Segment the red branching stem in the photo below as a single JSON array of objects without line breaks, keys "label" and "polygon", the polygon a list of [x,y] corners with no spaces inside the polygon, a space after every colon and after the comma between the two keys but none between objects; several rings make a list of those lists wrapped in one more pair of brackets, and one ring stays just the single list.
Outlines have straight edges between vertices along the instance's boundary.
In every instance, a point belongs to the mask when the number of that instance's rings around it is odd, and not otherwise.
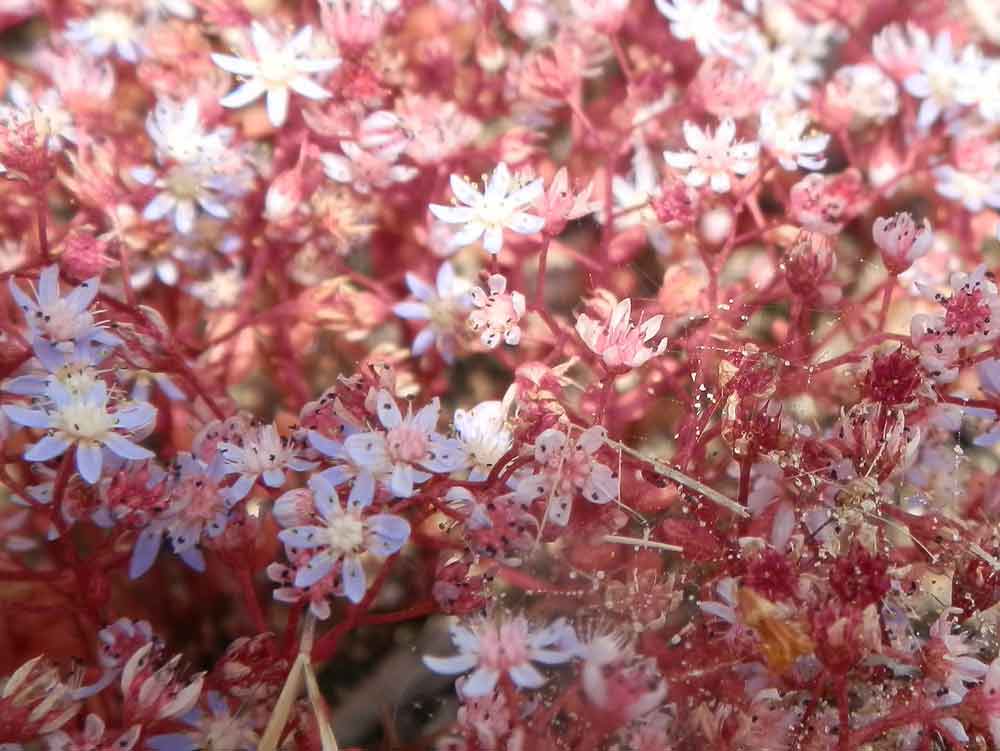
[{"label": "red branching stem", "polygon": [[884,331],[887,323],[888,315],[890,309],[891,301],[896,282],[896,278],[892,276],[883,285],[881,306],[880,308],[876,331],[880,332]]},{"label": "red branching stem", "polygon": [[951,716],[955,716],[957,710],[955,706],[933,709],[927,707],[920,703],[916,705],[894,713],[884,718],[873,722],[851,733],[841,747],[855,751],[860,749],[866,744],[895,729],[918,723],[926,725]]},{"label": "red branching stem", "polygon": [[248,564],[239,566],[237,570],[245,606],[256,633],[263,633],[268,631],[266,619],[260,603],[253,579],[252,567]]},{"label": "red branching stem", "polygon": [[43,263],[47,263],[51,260],[51,256],[47,225],[48,219],[48,208],[44,186],[37,190],[35,198],[35,211],[39,249]]},{"label": "red branching stem", "polygon": [[545,288],[547,267],[548,253],[553,238],[546,234],[543,244],[539,252],[538,261],[537,279],[534,302],[535,307],[540,311],[545,311]]},{"label": "red branching stem", "polygon": [[740,470],[738,496],[738,503],[742,506],[748,505],[748,498],[750,489],[751,469],[753,461],[751,456],[745,456],[740,459],[739,466]]},{"label": "red branching stem", "polygon": [[316,642],[312,655],[313,661],[319,663],[325,662],[335,655],[344,637],[352,631],[371,607],[380,591],[396,557],[395,555],[386,559],[378,575],[367,591],[361,602],[351,608],[347,618]]},{"label": "red branching stem", "polygon": [[399,611],[362,616],[358,621],[358,625],[368,626],[389,624],[424,618],[436,612],[439,606],[432,599]]}]

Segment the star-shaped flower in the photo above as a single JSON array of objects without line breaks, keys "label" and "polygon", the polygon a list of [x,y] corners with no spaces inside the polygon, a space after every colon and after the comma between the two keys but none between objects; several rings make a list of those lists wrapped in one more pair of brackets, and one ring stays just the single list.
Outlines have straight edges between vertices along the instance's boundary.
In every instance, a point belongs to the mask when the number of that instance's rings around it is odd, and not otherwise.
[{"label": "star-shaped flower", "polygon": [[256,59],[248,59],[222,54],[213,53],[210,58],[223,70],[249,79],[219,101],[224,107],[237,108],[244,106],[265,94],[268,117],[273,127],[281,127],[287,118],[289,100],[292,91],[310,99],[319,100],[328,98],[331,94],[310,78],[310,74],[323,73],[334,70],[341,62],[338,58],[307,59],[312,39],[311,26],[304,27],[283,44],[260,23],[253,22],[250,33]]}]

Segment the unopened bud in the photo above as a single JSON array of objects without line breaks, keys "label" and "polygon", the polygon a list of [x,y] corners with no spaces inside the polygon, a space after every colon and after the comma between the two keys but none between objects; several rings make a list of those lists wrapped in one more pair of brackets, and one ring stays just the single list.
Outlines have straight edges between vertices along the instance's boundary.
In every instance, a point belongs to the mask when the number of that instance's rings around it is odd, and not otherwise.
[{"label": "unopened bud", "polygon": [[99,239],[90,231],[80,229],[70,230],[63,243],[63,248],[60,258],[60,264],[63,271],[68,277],[76,281],[83,281],[102,275],[104,271],[113,265],[114,261],[107,253],[107,244]]}]

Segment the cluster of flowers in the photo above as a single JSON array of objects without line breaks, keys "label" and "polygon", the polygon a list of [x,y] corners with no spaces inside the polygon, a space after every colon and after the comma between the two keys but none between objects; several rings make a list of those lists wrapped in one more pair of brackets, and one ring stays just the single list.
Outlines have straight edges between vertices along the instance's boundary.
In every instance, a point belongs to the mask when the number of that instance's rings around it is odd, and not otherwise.
[{"label": "cluster of flowers", "polygon": [[994,274],[1000,235],[1000,14],[995,0],[876,3],[860,0],[16,0],[0,8],[0,30],[19,51],[0,70],[0,751],[309,751],[402,745],[436,751],[1000,749],[1000,294]]}]

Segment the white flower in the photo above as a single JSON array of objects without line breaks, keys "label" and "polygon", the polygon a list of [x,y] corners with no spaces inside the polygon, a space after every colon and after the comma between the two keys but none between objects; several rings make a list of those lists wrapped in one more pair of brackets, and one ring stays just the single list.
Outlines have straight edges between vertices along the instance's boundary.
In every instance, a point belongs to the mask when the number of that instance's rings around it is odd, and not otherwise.
[{"label": "white flower", "polygon": [[307,564],[298,569],[294,581],[295,587],[308,587],[330,574],[336,565],[340,564],[345,596],[354,603],[360,602],[368,589],[361,557],[366,551],[383,558],[396,554],[409,538],[410,526],[406,519],[392,514],[365,514],[374,497],[374,478],[369,474],[362,474],[356,478],[349,495],[346,509],[342,506],[336,491],[326,480],[319,476],[312,477],[309,482],[315,509],[314,523],[288,528],[279,533],[279,539],[290,547],[316,551]]},{"label": "white flower", "polygon": [[503,230],[507,228],[519,234],[530,235],[540,231],[544,226],[544,219],[521,210],[536,201],[544,192],[543,178],[538,178],[521,187],[515,185],[507,164],[502,162],[494,169],[481,194],[469,181],[456,175],[451,175],[450,184],[454,194],[462,206],[429,205],[433,215],[444,222],[465,225],[453,239],[455,246],[469,245],[483,237],[483,246],[490,254],[499,254],[503,244]]},{"label": "white flower", "polygon": [[488,280],[489,295],[477,286],[471,288],[470,296],[475,309],[469,314],[469,326],[475,332],[482,331],[480,342],[489,349],[494,349],[502,338],[508,345],[515,346],[520,342],[522,333],[519,323],[526,311],[526,300],[521,292],[506,293],[507,279],[501,274],[492,274]]},{"label": "white flower", "polygon": [[568,662],[574,656],[572,648],[564,647],[577,641],[565,619],[559,619],[546,627],[534,632],[523,615],[499,621],[479,619],[466,626],[455,624],[450,629],[451,639],[460,652],[452,657],[425,656],[422,661],[434,672],[451,675],[459,674],[475,668],[474,672],[463,682],[462,693],[468,697],[485,696],[493,691],[502,675],[508,675],[515,685],[521,688],[538,688],[547,680],[532,663],[551,665]]},{"label": "white flower", "polygon": [[698,601],[697,605],[706,614],[717,617],[735,627],[727,632],[726,638],[733,641],[740,635],[746,633],[747,629],[739,613],[738,594],[739,583],[738,579],[731,577],[724,577],[716,585],[716,592],[722,601]]},{"label": "white flower", "polygon": [[739,41],[741,35],[726,31],[721,17],[722,9],[721,0],[655,0],[656,7],[670,22],[671,33],[678,39],[693,41],[697,49],[703,56],[720,55],[727,56],[731,54],[733,46]]},{"label": "white flower", "polygon": [[895,82],[878,67],[871,64],[859,64],[839,68],[826,88],[826,99],[836,108],[849,110],[851,117],[855,122],[870,121],[880,124],[895,116],[899,109],[899,94]]},{"label": "white flower", "polygon": [[198,299],[209,308],[216,309],[233,307],[238,304],[243,294],[245,281],[243,270],[238,266],[211,272],[204,280],[193,283],[188,288],[191,295]]},{"label": "white flower", "polygon": [[39,284],[34,300],[24,293],[10,276],[9,287],[16,304],[23,312],[33,340],[40,339],[71,350],[70,344],[96,342],[111,346],[119,344],[121,340],[106,331],[100,323],[95,322],[93,315],[88,309],[99,291],[99,281],[97,277],[84,281],[65,297],[60,296],[59,285],[59,266],[51,265],[42,270],[39,279]]},{"label": "white flower", "polygon": [[239,474],[236,483],[227,491],[227,503],[230,507],[247,496],[260,476],[268,488],[280,488],[285,482],[285,468],[305,472],[316,465],[297,457],[298,448],[291,440],[284,440],[279,436],[276,426],[272,423],[256,427],[238,443],[220,442],[217,449],[225,462],[225,474]]},{"label": "white flower", "polygon": [[69,19],[64,36],[69,40],[83,46],[89,54],[95,57],[104,57],[114,50],[121,59],[131,63],[138,62],[141,50],[140,40],[142,29],[132,17],[116,9],[108,8],[99,11],[89,18],[83,19]]},{"label": "white flower", "polygon": [[191,0],[144,0],[144,4],[147,16],[155,19],[166,18],[172,15],[185,20],[191,20],[196,16],[197,8]]},{"label": "white flower", "polygon": [[919,126],[927,130],[942,113],[949,113],[958,106],[973,103],[976,97],[976,87],[981,85],[980,74],[982,66],[980,52],[971,44],[964,49],[960,58],[955,58],[950,31],[941,31],[935,39],[933,46],[920,56],[920,70],[908,76],[904,82],[904,89],[913,96],[922,100],[917,120]]},{"label": "white flower", "polygon": [[[626,229],[632,227],[643,227],[650,242],[659,253],[666,253],[670,247],[670,239],[660,222],[652,203],[662,195],[659,178],[651,153],[645,142],[638,138],[635,141],[631,177],[627,179],[619,175],[614,175],[612,179],[613,212],[615,228]],[[601,206],[597,215],[600,222],[604,223],[608,220]]]},{"label": "white flower", "polygon": [[234,713],[226,699],[216,691],[208,691],[205,702],[210,712],[195,710],[180,719],[192,729],[184,732],[150,737],[147,747],[156,751],[196,751],[200,749],[216,749],[228,751],[256,751],[259,745],[259,736],[253,729],[254,720],[252,713],[242,711]]},{"label": "white flower", "polygon": [[[413,495],[415,486],[431,478],[431,473],[449,473],[464,465],[465,457],[460,441],[445,438],[435,430],[439,418],[440,404],[437,398],[414,414],[410,405],[405,418],[388,390],[380,389],[376,396],[377,417],[384,429],[354,434],[345,439],[343,447],[350,459],[359,469],[362,474],[370,474],[383,483],[396,498],[407,498]],[[311,432],[310,437],[315,442],[317,434]]]},{"label": "white flower", "polygon": [[[146,125],[147,131],[156,148],[156,159],[161,166],[158,170],[148,166],[133,168],[130,174],[140,183],[157,187],[161,190],[145,207],[143,218],[152,222],[171,215],[175,228],[183,236],[194,231],[198,208],[214,218],[229,219],[230,213],[225,200],[244,194],[253,176],[239,152],[230,147],[231,129],[221,128],[208,132],[201,122],[198,100],[193,98],[180,103],[165,98],[159,100],[147,117]],[[173,285],[177,280],[176,268],[170,258],[164,258],[162,267],[157,269],[165,283]]]},{"label": "white flower", "polygon": [[951,614],[962,611],[956,608],[946,608],[930,628],[928,643],[924,645],[925,658],[931,665],[935,674],[932,680],[947,690],[947,695],[936,695],[937,701],[943,704],[959,703],[968,691],[968,685],[977,683],[985,677],[989,669],[987,665],[971,655],[979,651],[979,647],[960,632],[952,633],[953,623],[950,619]]},{"label": "white flower", "polygon": [[792,112],[780,112],[768,104],[761,110],[759,135],[761,143],[779,162],[784,169],[793,171],[800,167],[807,169],[823,169],[827,160],[821,156],[831,137],[826,134],[804,135],[809,123],[809,115],[806,111]]},{"label": "white flower", "polygon": [[453,362],[458,335],[464,315],[468,308],[468,293],[470,286],[467,281],[456,276],[450,263],[444,261],[438,271],[435,286],[431,286],[411,272],[406,272],[406,283],[416,300],[403,302],[394,306],[393,310],[396,315],[407,320],[428,321],[427,326],[421,329],[414,339],[411,349],[414,356],[421,356],[435,344],[445,362]]},{"label": "white flower", "polygon": [[1000,209],[1000,175],[992,171],[972,172],[963,171],[951,165],[942,165],[931,170],[936,181],[935,188],[939,194],[951,200],[960,202],[968,211],[978,213],[988,206],[995,209]]},{"label": "white flower", "polygon": [[795,107],[797,101],[807,103],[813,98],[813,82],[823,78],[825,74],[823,67],[796,44],[782,44],[773,49],[765,49],[753,61],[754,79],[763,83],[768,94],[786,107]]},{"label": "white flower", "polygon": [[314,100],[326,99],[331,95],[308,76],[312,74],[330,72],[340,64],[339,58],[319,59],[306,58],[312,43],[312,29],[307,25],[283,44],[260,23],[254,21],[249,32],[257,59],[251,60],[228,55],[213,53],[210,58],[223,70],[250,79],[219,101],[223,107],[240,108],[266,94],[267,117],[275,128],[281,127],[287,118],[289,100],[292,92]]},{"label": "white flower", "polygon": [[175,229],[185,236],[194,230],[198,209],[218,219],[228,219],[231,213],[221,200],[229,190],[230,184],[226,178],[191,165],[178,164],[169,168],[162,177],[153,170],[145,167],[132,169],[132,175],[138,182],[158,188],[160,192],[147,204],[142,217],[148,221],[156,221],[171,215]]},{"label": "white flower", "polygon": [[663,319],[663,315],[657,315],[634,326],[630,320],[631,310],[631,300],[627,298],[616,304],[607,322],[602,322],[592,319],[585,314],[581,314],[576,321],[576,331],[584,342],[602,361],[607,368],[616,370],[640,367],[653,357],[664,353],[668,340],[664,337],[654,348],[646,344],[659,332]]},{"label": "white flower", "polygon": [[547,500],[547,517],[560,526],[566,526],[570,517],[574,497],[580,492],[588,502],[604,505],[619,497],[619,479],[617,473],[593,457],[604,444],[606,432],[602,426],[593,426],[583,432],[573,444],[565,433],[556,429],[547,429],[540,434],[535,443],[534,458],[540,469],[535,473],[524,477],[518,482],[515,495],[520,501],[529,501],[544,496]]},{"label": "white flower", "polygon": [[56,379],[48,384],[46,396],[49,401],[41,410],[12,405],[4,405],[3,409],[9,419],[27,427],[48,430],[48,434],[27,450],[24,456],[26,460],[44,462],[61,455],[72,446],[76,445],[76,465],[81,477],[92,485],[100,479],[103,463],[102,447],[106,447],[125,460],[144,460],[154,457],[152,452],[134,443],[123,435],[148,426],[155,419],[156,409],[148,403],[121,403],[109,410],[109,396],[105,384],[100,380],[83,393],[69,391]]},{"label": "white flower", "polygon": [[225,159],[232,129],[222,128],[207,132],[201,120],[198,100],[193,97],[181,102],[166,98],[160,98],[146,117],[146,129],[156,148],[158,162],[168,161],[201,166],[207,168]]},{"label": "white flower", "polygon": [[734,143],[736,129],[735,122],[730,118],[723,119],[714,134],[707,129],[703,130],[693,123],[685,120],[683,127],[685,139],[691,151],[683,152],[665,151],[664,157],[668,165],[678,170],[687,171],[684,182],[693,187],[700,187],[708,183],[716,193],[725,193],[731,189],[731,180],[733,175],[745,176],[756,170],[759,147],[757,143]]},{"label": "white flower", "polygon": [[43,396],[51,381],[57,381],[71,393],[85,393],[101,380],[99,372],[95,368],[110,352],[109,348],[96,346],[92,341],[80,341],[71,348],[61,348],[43,339],[36,339],[33,343],[33,351],[38,362],[42,367],[41,371],[33,369],[23,374],[5,381],[0,386],[4,391],[18,395],[36,397]]},{"label": "white flower", "polygon": [[507,421],[507,408],[499,401],[485,401],[468,410],[456,409],[453,418],[455,430],[471,465],[469,480],[479,481],[486,478],[496,463],[513,446],[513,434]]}]

